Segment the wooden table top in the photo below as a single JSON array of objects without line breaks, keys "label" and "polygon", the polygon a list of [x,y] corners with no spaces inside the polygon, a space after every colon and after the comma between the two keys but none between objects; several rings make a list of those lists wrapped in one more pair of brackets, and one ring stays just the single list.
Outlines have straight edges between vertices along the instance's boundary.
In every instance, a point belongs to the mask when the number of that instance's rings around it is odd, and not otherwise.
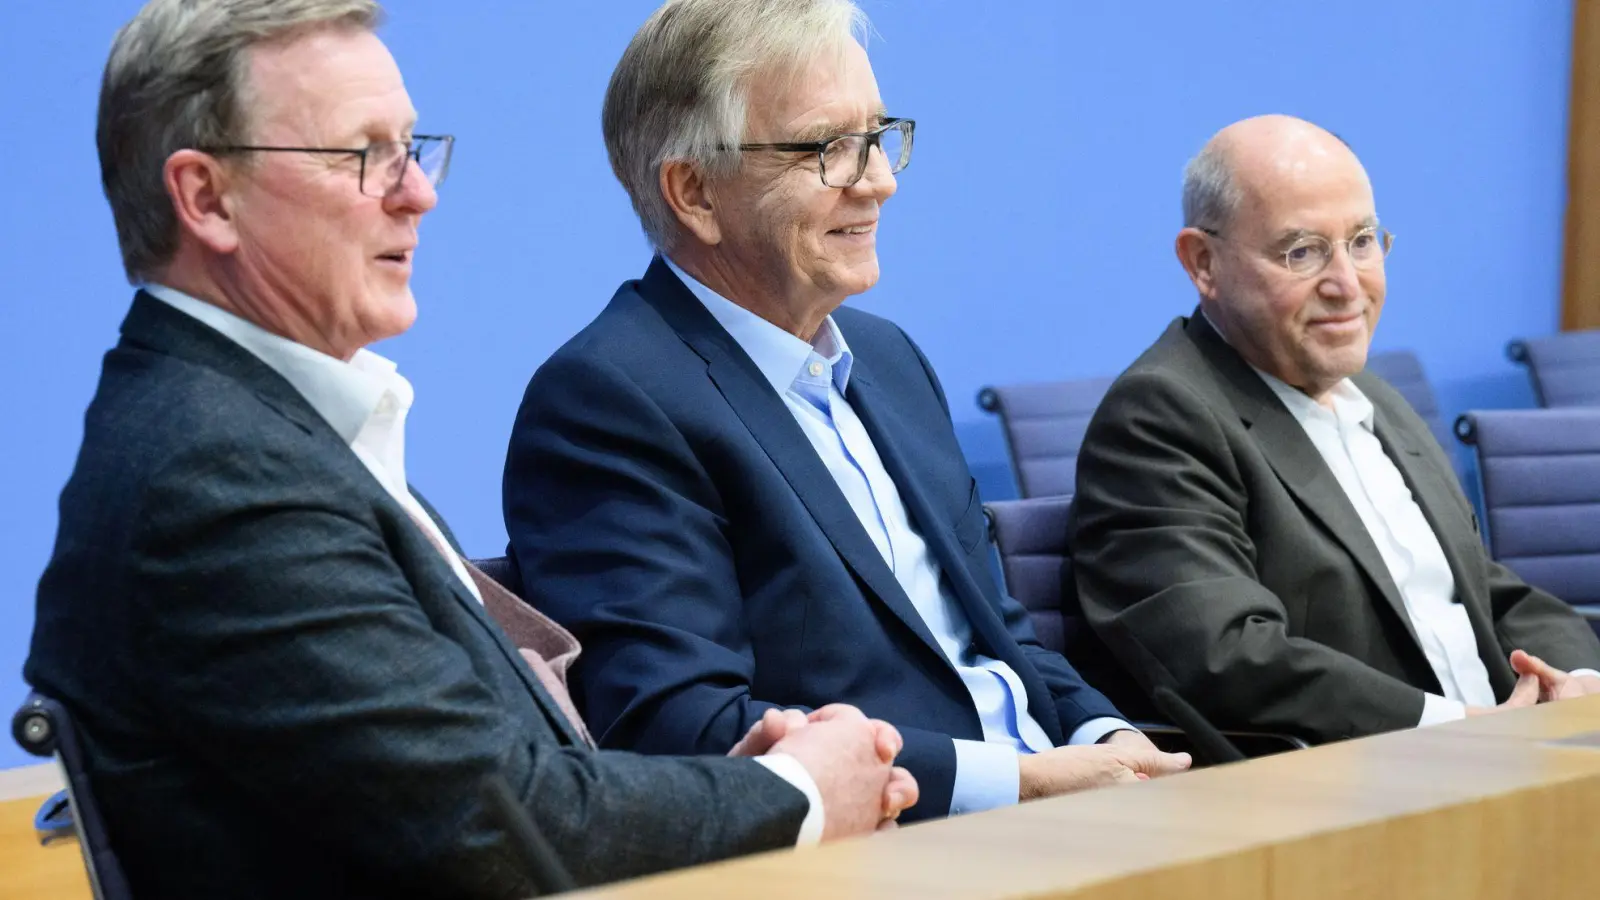
[{"label": "wooden table top", "polygon": [[1600,750],[1554,744],[1552,739],[1600,732],[1600,696],[1423,728],[900,829],[896,832],[799,852],[784,851],[617,885],[585,895],[620,900],[735,897],[938,898],[1328,898],[1403,897],[1473,898],[1594,896],[1600,893]]},{"label": "wooden table top", "polygon": [[[583,896],[618,900],[728,898],[1004,898],[1295,898],[1436,897],[1441,899],[1591,897],[1600,891],[1600,696],[1370,738],[901,829],[897,832],[800,851],[783,851],[612,886]],[[5,778],[0,779],[0,900],[90,897],[77,845],[70,838],[40,848],[31,823],[42,796],[4,801]],[[1558,742],[1587,734],[1593,747]]]}]

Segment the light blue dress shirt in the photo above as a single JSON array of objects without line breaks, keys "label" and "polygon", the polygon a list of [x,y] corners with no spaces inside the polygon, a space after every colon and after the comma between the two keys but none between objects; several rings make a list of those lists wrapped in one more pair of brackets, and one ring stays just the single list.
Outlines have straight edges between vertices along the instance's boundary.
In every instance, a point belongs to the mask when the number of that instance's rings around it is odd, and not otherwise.
[{"label": "light blue dress shirt", "polygon": [[[724,298],[667,260],[672,270],[741,347],[780,396],[837,483],[850,506],[968,690],[982,724],[984,741],[952,739],[958,760],[950,813],[972,812],[1017,803],[1019,787],[1018,755],[1051,749],[1049,738],[1028,710],[1027,694],[1019,676],[1005,663],[974,652],[970,623],[963,609],[944,584],[940,564],[911,523],[901,497],[863,425],[845,397],[853,362],[852,353],[831,317],[826,318],[810,344]],[[1130,725],[1120,719],[1105,717],[1084,722],[1070,737],[1070,744],[1089,744]]]}]

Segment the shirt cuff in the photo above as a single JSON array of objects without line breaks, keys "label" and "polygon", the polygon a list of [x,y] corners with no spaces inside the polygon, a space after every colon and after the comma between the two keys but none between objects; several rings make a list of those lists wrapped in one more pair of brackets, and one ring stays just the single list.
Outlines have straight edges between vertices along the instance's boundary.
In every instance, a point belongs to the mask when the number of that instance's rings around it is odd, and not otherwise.
[{"label": "shirt cuff", "polygon": [[1418,727],[1424,727],[1459,720],[1466,717],[1466,705],[1462,702],[1425,692],[1425,701]]},{"label": "shirt cuff", "polygon": [[1600,671],[1586,668],[1571,670],[1568,674],[1573,677],[1582,676],[1588,676],[1600,678]]},{"label": "shirt cuff", "polygon": [[1084,722],[1073,732],[1068,741],[1068,745],[1089,745],[1098,743],[1112,732],[1120,730],[1129,730],[1138,731],[1130,723],[1115,717],[1098,717]]},{"label": "shirt cuff", "polygon": [[949,814],[954,815],[977,812],[1016,804],[1019,798],[1020,784],[1020,767],[1017,749],[1007,745],[952,738],[956,756],[956,768]]},{"label": "shirt cuff", "polygon": [[764,766],[804,794],[808,801],[808,811],[801,824],[795,843],[795,847],[810,847],[820,843],[824,829],[824,813],[823,800],[814,780],[798,759],[784,753],[769,753],[753,758],[755,762]]}]

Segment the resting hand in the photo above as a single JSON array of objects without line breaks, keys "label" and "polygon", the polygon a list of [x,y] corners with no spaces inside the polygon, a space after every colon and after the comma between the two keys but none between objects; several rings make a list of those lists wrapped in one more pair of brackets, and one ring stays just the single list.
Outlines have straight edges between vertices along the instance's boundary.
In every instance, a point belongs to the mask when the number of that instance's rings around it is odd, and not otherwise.
[{"label": "resting hand", "polygon": [[806,714],[796,709],[770,708],[763,716],[729,752],[728,756],[757,756],[765,754],[776,744],[794,731],[805,726],[808,722]]},{"label": "resting hand", "polygon": [[1059,747],[1038,754],[1024,755],[1019,758],[1019,802],[1075,792],[1118,783],[1131,783],[1187,770],[1192,761],[1188,753],[1171,754],[1158,750],[1145,739],[1141,747],[1130,738],[1104,744]]},{"label": "resting hand", "polygon": [[772,752],[788,754],[798,760],[811,776],[824,802],[824,841],[870,833],[916,801],[917,793],[914,778],[883,759],[879,727],[857,711],[854,715],[842,715],[809,723],[791,731],[772,748]]},{"label": "resting hand", "polygon": [[1590,675],[1573,675],[1551,666],[1538,657],[1529,654],[1521,650],[1515,650],[1510,657],[1512,668],[1521,676],[1533,675],[1537,678],[1539,686],[1538,702],[1548,702],[1578,697],[1600,692],[1600,679]]}]

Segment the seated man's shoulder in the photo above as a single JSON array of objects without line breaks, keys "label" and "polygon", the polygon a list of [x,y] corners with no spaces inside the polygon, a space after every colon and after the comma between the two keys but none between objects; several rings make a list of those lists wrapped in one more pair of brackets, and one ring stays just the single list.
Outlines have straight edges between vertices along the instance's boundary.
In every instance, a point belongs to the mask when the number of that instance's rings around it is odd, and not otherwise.
[{"label": "seated man's shoulder", "polygon": [[1113,414],[1142,410],[1181,409],[1191,411],[1214,408],[1227,402],[1217,382],[1217,375],[1200,351],[1177,327],[1170,329],[1114,380],[1097,410],[1096,419],[1102,420]]},{"label": "seated man's shoulder", "polygon": [[537,383],[557,379],[568,380],[612,376],[642,380],[647,376],[660,373],[665,365],[680,364],[697,358],[659,311],[642,297],[630,282],[624,285],[595,317],[553,352],[535,371],[533,381]]},{"label": "seated man's shoulder", "polygon": [[74,481],[92,482],[98,489],[119,482],[139,491],[148,501],[157,492],[177,490],[180,494],[213,497],[223,481],[241,489],[250,484],[280,492],[300,488],[327,497],[334,482],[329,475],[341,440],[287,384],[274,393],[193,361],[123,348],[112,352],[98,390],[86,414],[84,437]]},{"label": "seated man's shoulder", "polygon": [[908,345],[910,340],[903,330],[894,322],[878,315],[848,306],[841,306],[831,314],[841,331],[852,345],[858,342],[866,342]]}]

